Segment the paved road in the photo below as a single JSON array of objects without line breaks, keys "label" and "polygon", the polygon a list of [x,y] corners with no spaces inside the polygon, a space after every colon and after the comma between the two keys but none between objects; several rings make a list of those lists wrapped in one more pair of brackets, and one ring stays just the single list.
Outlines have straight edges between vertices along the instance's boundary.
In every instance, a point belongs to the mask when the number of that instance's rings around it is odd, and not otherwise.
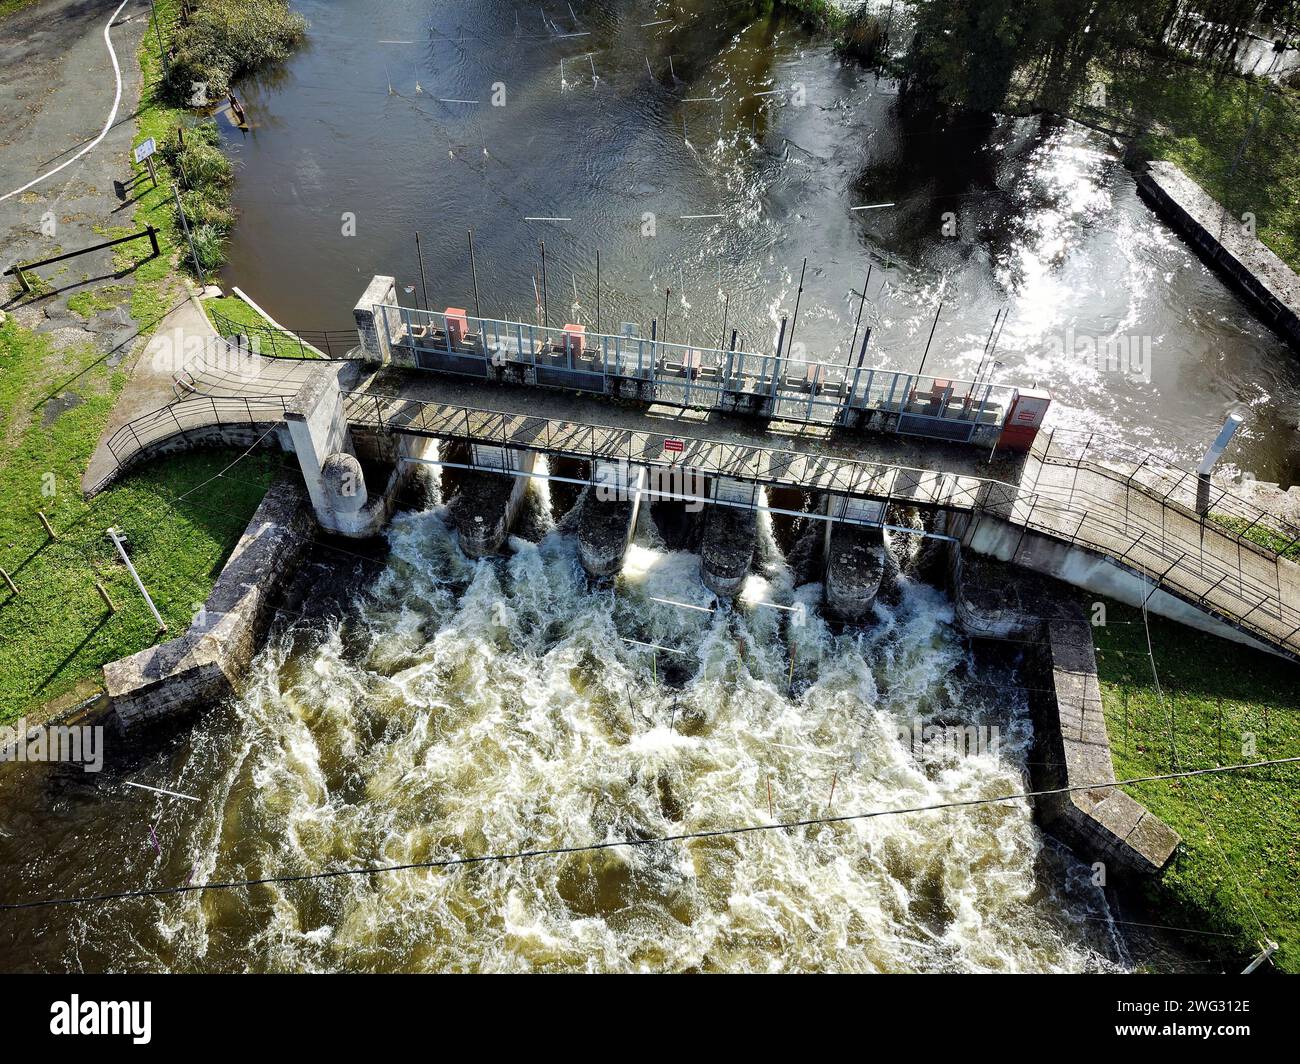
[{"label": "paved road", "polygon": [[[117,86],[112,61],[104,40],[104,28],[122,0],[45,0],[0,22],[0,197],[5,195],[72,158],[100,135],[112,110]],[[121,98],[113,125],[98,145],[61,171],[27,191],[0,201],[0,271],[17,262],[60,253],[103,240],[94,228],[128,224],[130,212],[113,184],[129,174],[129,155],[135,134],[135,117],[141,93],[141,78],[136,55],[148,23],[149,0],[128,0],[109,31],[121,70]],[[112,277],[112,251],[105,250],[52,267],[43,275],[61,290],[57,299],[42,302],[41,310],[52,317],[50,325],[70,323],[60,308],[73,293],[105,283],[130,284]],[[42,220],[49,213],[56,227],[53,236],[42,233]],[[1,305],[8,306],[7,279]]]}]

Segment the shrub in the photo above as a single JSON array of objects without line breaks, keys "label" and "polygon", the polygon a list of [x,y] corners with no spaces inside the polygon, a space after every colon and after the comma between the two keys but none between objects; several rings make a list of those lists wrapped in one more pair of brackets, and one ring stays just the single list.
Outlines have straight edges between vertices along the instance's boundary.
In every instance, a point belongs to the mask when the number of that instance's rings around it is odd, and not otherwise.
[{"label": "shrub", "polygon": [[207,0],[187,25],[180,28],[175,37],[175,54],[171,63],[168,87],[173,98],[189,104],[196,84],[206,85],[206,100],[214,101],[227,94],[233,80],[267,63],[285,59],[306,34],[306,20],[290,10],[286,0]]},{"label": "shrub", "polygon": [[196,227],[207,225],[223,233],[228,233],[234,225],[235,217],[226,197],[212,194],[201,189],[186,190],[181,195],[182,208],[190,225]]},{"label": "shrub", "polygon": [[213,226],[205,224],[192,228],[191,237],[199,260],[205,271],[217,269],[225,263],[226,235]]}]

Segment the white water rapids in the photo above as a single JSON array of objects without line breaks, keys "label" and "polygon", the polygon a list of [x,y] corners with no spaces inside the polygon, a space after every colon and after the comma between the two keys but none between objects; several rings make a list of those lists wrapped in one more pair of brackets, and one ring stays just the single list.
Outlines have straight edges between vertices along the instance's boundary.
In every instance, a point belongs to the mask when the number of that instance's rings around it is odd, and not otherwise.
[{"label": "white water rapids", "polygon": [[[247,690],[225,728],[204,727],[182,772],[207,797],[188,844],[194,881],[285,875],[671,834],[1021,792],[1030,736],[1023,696],[966,681],[967,653],[943,593],[902,575],[900,594],[870,625],[832,634],[817,612],[818,586],[793,589],[766,525],[759,548],[766,576],[752,576],[737,611],[706,614],[650,601],[652,596],[709,606],[695,555],[663,550],[646,515],[616,587],[589,590],[571,534],[552,528],[538,543],[512,539],[512,557],[474,564],[460,554],[441,506],[394,519],[389,560],[343,622],[286,626],[259,656]],[[156,903],[165,965],[187,968],[539,971],[1075,971],[1117,967],[1105,902],[1084,868],[1041,835],[1025,802],[667,844],[217,892]],[[913,752],[898,737],[898,725],[936,718],[999,727],[1000,749],[975,756]],[[794,599],[810,603],[806,626],[753,603]],[[682,650],[670,677],[669,658],[624,642],[626,637]]]}]

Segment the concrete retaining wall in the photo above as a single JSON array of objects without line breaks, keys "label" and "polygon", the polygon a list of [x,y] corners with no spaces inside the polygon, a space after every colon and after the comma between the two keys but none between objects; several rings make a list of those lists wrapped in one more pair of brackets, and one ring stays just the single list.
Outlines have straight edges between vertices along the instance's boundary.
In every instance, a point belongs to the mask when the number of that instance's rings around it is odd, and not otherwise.
[{"label": "concrete retaining wall", "polygon": [[1225,275],[1256,313],[1294,347],[1300,350],[1300,279],[1280,258],[1245,229],[1242,219],[1223,210],[1222,206],[1171,162],[1153,162],[1136,179],[1138,190],[1172,226],[1188,238],[1201,256]]},{"label": "concrete retaining wall", "polygon": [[1115,782],[1097,672],[1091,625],[1081,616],[1071,620],[1057,619],[1047,622],[1040,661],[1046,686],[1052,693],[1035,697],[1036,739],[1031,775],[1036,790],[1070,787],[1089,788],[1035,799],[1039,822],[1069,845],[1083,861],[1134,875],[1149,875],[1163,869],[1180,841],[1178,834],[1118,787],[1092,786]]},{"label": "concrete retaining wall", "polygon": [[315,531],[306,494],[300,486],[283,480],[273,485],[253,516],[205,603],[203,615],[184,635],[102,667],[111,707],[125,731],[214,705],[236,690],[244,677],[271,614],[271,606],[282,578],[295,569]]}]

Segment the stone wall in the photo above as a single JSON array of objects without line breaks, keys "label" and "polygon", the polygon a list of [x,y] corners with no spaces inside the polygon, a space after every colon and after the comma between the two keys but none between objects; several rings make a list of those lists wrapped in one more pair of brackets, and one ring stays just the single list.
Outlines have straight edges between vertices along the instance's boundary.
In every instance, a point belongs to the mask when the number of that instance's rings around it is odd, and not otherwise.
[{"label": "stone wall", "polygon": [[204,606],[203,614],[184,635],[102,667],[110,705],[124,731],[212,706],[239,688],[271,615],[272,604],[284,576],[294,570],[310,542],[315,529],[305,491],[298,485],[281,479],[269,489],[233,551]]},{"label": "stone wall", "polygon": [[1219,203],[1171,162],[1152,162],[1136,180],[1139,191],[1167,221],[1187,237],[1202,256],[1228,278],[1258,315],[1294,347],[1300,349],[1300,278],[1275,254],[1244,227],[1242,219],[1225,211]]},{"label": "stone wall", "polygon": [[1119,787],[1110,786],[1115,780],[1097,672],[1091,625],[1081,614],[1077,618],[1047,621],[1041,653],[1042,674],[1050,693],[1035,697],[1036,737],[1031,777],[1036,790],[1080,787],[1085,788],[1035,799],[1042,824],[1068,844],[1083,861],[1134,875],[1147,875],[1163,869],[1180,841],[1179,835]]}]

